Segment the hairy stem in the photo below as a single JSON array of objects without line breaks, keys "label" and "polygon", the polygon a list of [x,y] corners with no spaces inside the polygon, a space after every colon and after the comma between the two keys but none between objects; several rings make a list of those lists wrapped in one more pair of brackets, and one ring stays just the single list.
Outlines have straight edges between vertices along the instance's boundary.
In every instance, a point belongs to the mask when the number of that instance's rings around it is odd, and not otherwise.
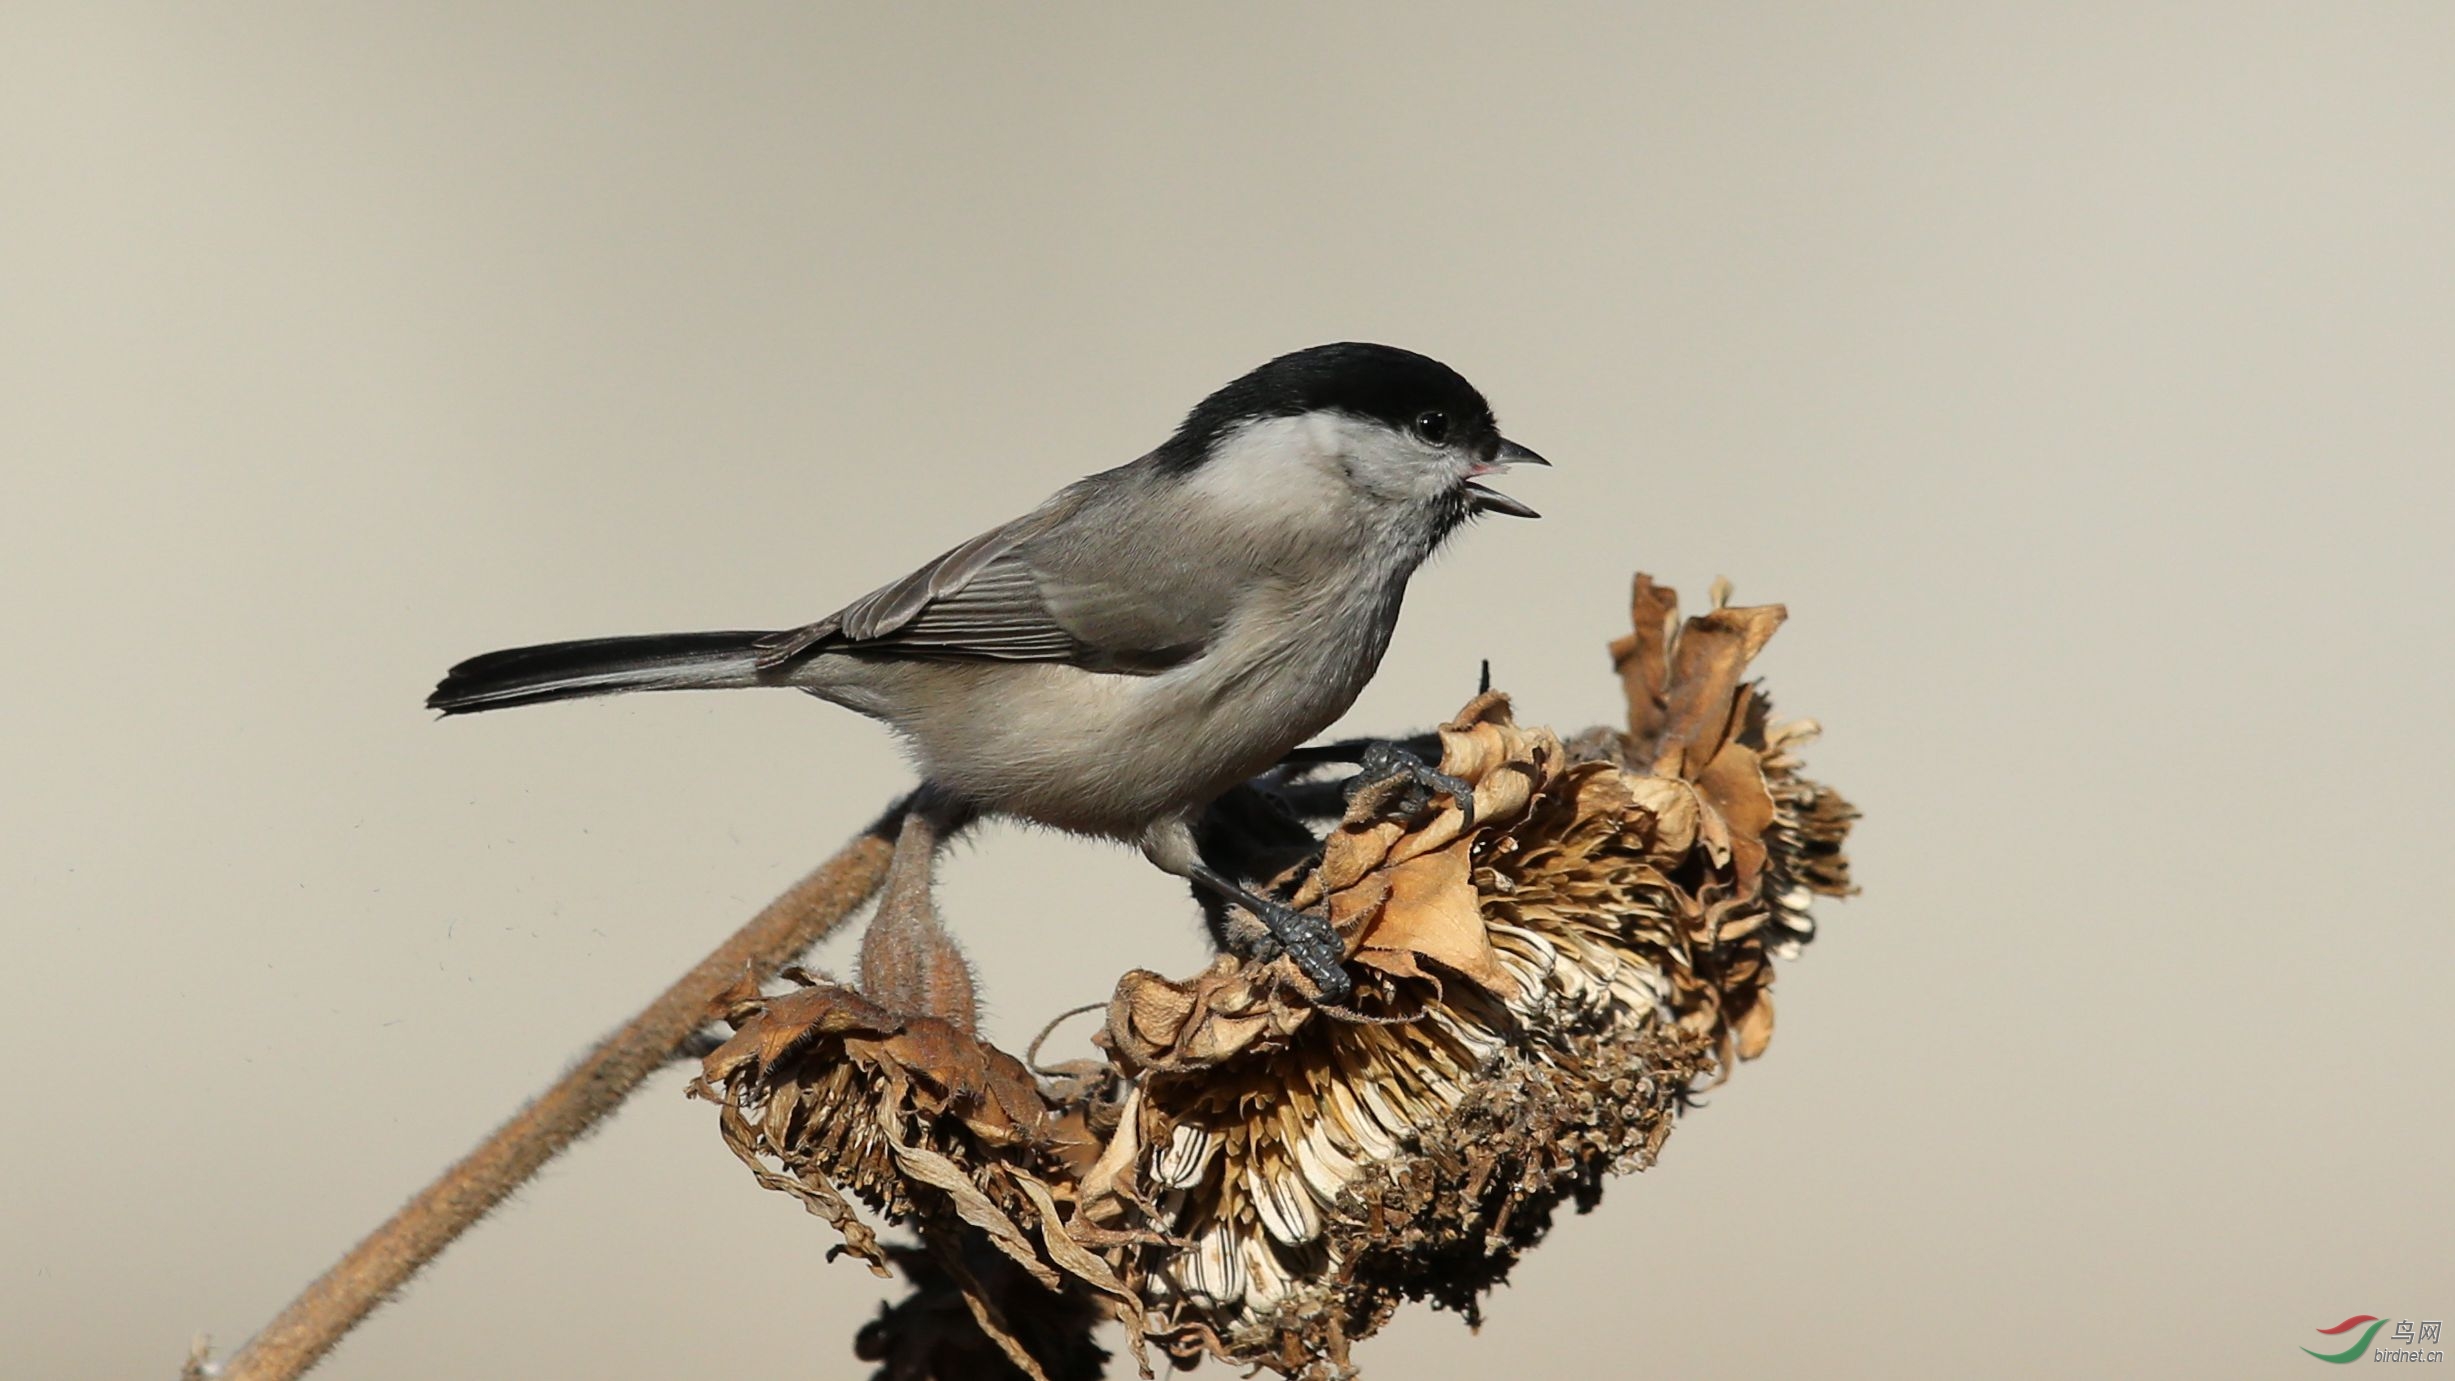
[{"label": "hairy stem", "polygon": [[190,1376],[213,1375],[225,1381],[283,1381],[302,1375],[416,1272],[564,1149],[615,1110],[707,1021],[710,1003],[747,974],[762,980],[802,955],[875,893],[887,869],[900,806],[770,904],[546,1090],[360,1242],[218,1369],[207,1372],[198,1358],[188,1366]]}]

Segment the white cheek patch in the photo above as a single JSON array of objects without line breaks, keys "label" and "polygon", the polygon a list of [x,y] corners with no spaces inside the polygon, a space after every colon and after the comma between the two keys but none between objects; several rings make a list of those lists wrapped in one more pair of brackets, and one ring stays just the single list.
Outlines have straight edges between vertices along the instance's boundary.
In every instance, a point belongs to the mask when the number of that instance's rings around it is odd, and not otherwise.
[{"label": "white cheek patch", "polygon": [[1214,512],[1248,514],[1255,520],[1295,528],[1339,525],[1361,504],[1426,501],[1450,491],[1464,478],[1469,461],[1381,424],[1339,413],[1320,412],[1251,422],[1226,436],[1193,475],[1192,490]]},{"label": "white cheek patch", "polygon": [[1262,419],[1242,426],[1222,439],[1192,475],[1190,488],[1196,499],[1215,513],[1244,515],[1261,522],[1297,526],[1336,521],[1356,498],[1341,466],[1335,434],[1324,431],[1322,415]]},{"label": "white cheek patch", "polygon": [[1427,444],[1412,435],[1376,423],[1327,415],[1335,436],[1334,444],[1359,488],[1384,499],[1426,500],[1454,488],[1463,477],[1466,462],[1451,452]]}]

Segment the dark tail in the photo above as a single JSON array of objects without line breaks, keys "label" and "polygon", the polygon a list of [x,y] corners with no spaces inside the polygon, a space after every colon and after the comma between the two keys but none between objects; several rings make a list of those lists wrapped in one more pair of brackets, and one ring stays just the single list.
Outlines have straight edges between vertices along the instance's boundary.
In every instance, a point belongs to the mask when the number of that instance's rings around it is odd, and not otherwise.
[{"label": "dark tail", "polygon": [[772,683],[762,679],[756,660],[756,642],[769,634],[751,631],[727,631],[593,639],[503,650],[475,657],[454,666],[427,699],[427,706],[448,715],[575,698],[638,691],[745,687]]}]

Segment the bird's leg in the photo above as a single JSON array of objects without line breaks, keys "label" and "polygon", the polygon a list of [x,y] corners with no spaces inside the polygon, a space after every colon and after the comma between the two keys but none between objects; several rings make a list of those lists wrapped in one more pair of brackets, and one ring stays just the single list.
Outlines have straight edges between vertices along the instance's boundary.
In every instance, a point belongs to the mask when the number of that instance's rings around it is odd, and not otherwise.
[{"label": "bird's leg", "polygon": [[[1304,746],[1292,751],[1263,780],[1303,813],[1316,816],[1337,814],[1323,797],[1334,786],[1346,802],[1368,791],[1382,790],[1401,780],[1410,786],[1409,796],[1400,803],[1411,813],[1427,806],[1431,792],[1446,794],[1461,808],[1468,826],[1474,822],[1475,810],[1471,785],[1430,765],[1442,751],[1438,734],[1427,733],[1402,739],[1356,739]],[[1322,766],[1343,763],[1356,764],[1359,771],[1341,782],[1316,784],[1308,779]]]},{"label": "bird's leg", "polygon": [[1358,772],[1345,788],[1345,794],[1351,802],[1360,793],[1403,781],[1410,785],[1405,803],[1410,814],[1427,806],[1432,792],[1448,795],[1464,816],[1464,825],[1472,827],[1476,812],[1473,786],[1459,778],[1439,771],[1409,749],[1388,741],[1377,741],[1367,745],[1358,760]]},{"label": "bird's leg", "polygon": [[1194,827],[1194,815],[1169,816],[1151,822],[1138,841],[1146,857],[1164,871],[1188,880],[1200,891],[1245,910],[1260,920],[1278,947],[1288,954],[1328,1001],[1342,1001],[1352,993],[1352,984],[1343,966],[1344,944],[1326,920],[1250,890],[1202,857]]},{"label": "bird's leg", "polygon": [[862,939],[858,963],[858,986],[863,995],[895,1013],[940,1017],[968,1034],[977,1028],[977,1006],[970,967],[952,936],[942,927],[934,907],[934,864],[937,851],[974,816],[970,806],[927,784],[908,803],[875,913]]},{"label": "bird's leg", "polygon": [[1284,902],[1257,894],[1206,865],[1196,862],[1185,875],[1194,883],[1257,916],[1289,957],[1318,988],[1323,999],[1341,1003],[1352,993],[1352,983],[1344,967],[1344,944],[1323,917],[1298,910]]},{"label": "bird's leg", "polygon": [[1359,764],[1377,747],[1392,747],[1420,759],[1436,756],[1442,751],[1438,732],[1427,732],[1400,738],[1359,738],[1303,745],[1287,753],[1270,776],[1302,776],[1325,764]]}]

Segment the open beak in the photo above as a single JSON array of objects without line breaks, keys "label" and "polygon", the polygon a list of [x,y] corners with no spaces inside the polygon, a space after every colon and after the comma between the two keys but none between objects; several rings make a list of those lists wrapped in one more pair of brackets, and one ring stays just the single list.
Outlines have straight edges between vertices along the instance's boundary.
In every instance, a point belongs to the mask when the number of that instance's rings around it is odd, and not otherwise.
[{"label": "open beak", "polygon": [[1495,513],[1527,518],[1538,518],[1540,513],[1516,499],[1473,482],[1474,478],[1503,470],[1515,465],[1532,465],[1549,466],[1550,462],[1528,448],[1503,438],[1493,459],[1478,463],[1470,469],[1465,487],[1469,494],[1469,508],[1472,513]]}]

